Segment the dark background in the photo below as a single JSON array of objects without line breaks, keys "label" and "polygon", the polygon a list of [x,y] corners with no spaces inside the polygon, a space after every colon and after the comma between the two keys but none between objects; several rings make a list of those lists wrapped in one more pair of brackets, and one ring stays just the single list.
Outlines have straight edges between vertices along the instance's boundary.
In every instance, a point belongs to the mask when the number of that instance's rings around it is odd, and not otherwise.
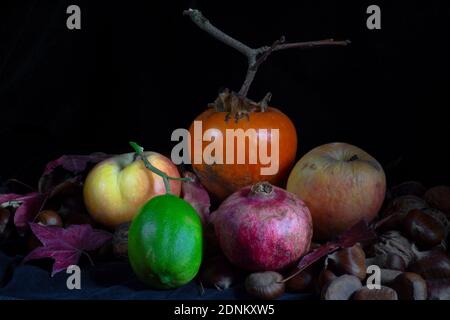
[{"label": "dark background", "polygon": [[[336,141],[352,143],[368,151],[385,166],[390,184],[412,179],[431,185],[450,183],[447,109],[449,105],[448,80],[449,63],[448,36],[449,11],[445,1],[275,1],[267,3],[244,1],[82,1],[2,0],[0,6],[0,132],[2,144],[0,179],[17,178],[34,186],[46,162],[64,154],[89,153],[99,151],[110,153],[129,152],[128,140],[136,140],[148,149],[168,154],[173,146],[169,136],[175,128],[185,127],[215,99],[218,89],[224,86],[238,90],[245,76],[246,58],[207,35],[180,13],[190,6],[199,8],[215,25],[251,46],[268,45],[284,34],[288,41],[304,41],[331,38],[352,40],[352,45],[345,48],[325,48],[306,51],[293,50],[276,53],[261,67],[249,96],[259,101],[268,90],[273,93],[272,104],[285,112],[297,126],[299,137],[298,158],[316,145]],[[382,9],[382,30],[366,29],[366,7],[377,3]],[[82,30],[68,30],[66,9],[71,3],[81,6]]]}]

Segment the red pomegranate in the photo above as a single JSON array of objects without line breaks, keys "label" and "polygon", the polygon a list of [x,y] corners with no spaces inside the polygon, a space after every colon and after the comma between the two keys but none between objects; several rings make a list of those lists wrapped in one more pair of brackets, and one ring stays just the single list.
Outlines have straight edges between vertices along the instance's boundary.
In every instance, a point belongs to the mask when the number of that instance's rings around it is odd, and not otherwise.
[{"label": "red pomegranate", "polygon": [[301,199],[295,195],[264,181],[251,186],[245,187],[228,197],[212,215],[212,220],[219,243],[224,253],[233,264],[241,268],[253,271],[280,270],[290,266],[309,250],[312,234],[312,220],[309,210]]}]

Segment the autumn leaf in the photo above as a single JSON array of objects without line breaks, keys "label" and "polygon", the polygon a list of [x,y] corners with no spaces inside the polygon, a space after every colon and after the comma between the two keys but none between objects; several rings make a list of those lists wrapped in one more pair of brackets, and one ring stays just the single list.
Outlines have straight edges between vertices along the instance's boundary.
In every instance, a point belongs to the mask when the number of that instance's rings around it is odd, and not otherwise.
[{"label": "autumn leaf", "polygon": [[[59,158],[48,163],[39,181],[38,188],[41,193],[51,193],[61,184],[65,182],[69,179],[79,178],[79,175],[88,169],[88,165],[93,165],[112,156],[102,153],[94,153],[90,155],[64,155]],[[61,169],[66,174],[61,176],[61,170],[56,169]]]},{"label": "autumn leaf", "polygon": [[[64,155],[57,159],[48,163],[39,181],[39,191],[30,193],[24,195],[12,194],[0,194],[0,206],[16,208],[14,215],[14,223],[17,229],[22,232],[28,228],[28,223],[33,221],[47,200],[59,195],[64,195],[74,193],[81,190],[82,182],[82,173],[87,169],[89,164],[95,164],[111,156],[103,153],[96,153],[89,155]],[[56,170],[60,168],[64,170]]]},{"label": "autumn leaf", "polygon": [[0,197],[0,206],[1,204],[3,208],[4,207],[8,206],[8,204],[16,199],[16,198],[21,197],[21,195],[10,193],[8,194],[1,194]]},{"label": "autumn leaf", "polygon": [[27,228],[29,222],[33,220],[41,208],[45,200],[45,196],[42,194],[37,192],[33,192],[25,195],[9,194],[0,195],[0,204],[5,207],[12,207],[16,209],[14,216],[14,223],[18,230],[22,231]]},{"label": "autumn leaf", "polygon": [[368,241],[375,239],[377,235],[374,230],[374,226],[369,226],[365,220],[361,220],[361,221],[350,228],[339,237],[337,243],[340,248],[348,248],[354,246],[356,243]]},{"label": "autumn leaf", "polygon": [[351,247],[357,243],[372,240],[376,238],[376,234],[373,227],[370,227],[364,219],[359,222],[351,227],[343,233],[341,235],[336,241],[328,242],[317,248],[311,252],[305,255],[298,263],[296,272],[283,281],[285,281],[297,275],[311,265],[323,257],[324,257],[339,249]]},{"label": "autumn leaf", "polygon": [[191,172],[186,171],[182,176],[186,178],[190,178],[190,181],[183,181],[182,186],[182,198],[186,201],[190,203],[199,214],[203,224],[209,222],[210,206],[210,198],[207,192],[204,187],[200,183],[196,175]]},{"label": "autumn leaf", "polygon": [[376,234],[373,229],[369,226],[365,220],[363,220],[351,227],[342,234],[336,241],[327,243],[314,250],[308,254],[303,257],[300,261],[297,267],[299,270],[303,270],[316,261],[325,256],[339,249],[344,248],[352,247],[359,242],[367,241],[376,238]]},{"label": "autumn leaf", "polygon": [[53,172],[57,167],[61,167],[66,170],[70,172],[75,174],[83,172],[87,167],[88,163],[97,163],[112,156],[102,153],[94,153],[90,155],[64,155],[57,159],[52,161],[47,164],[43,174],[44,176],[49,174]]},{"label": "autumn leaf", "polygon": [[42,242],[43,246],[36,248],[24,258],[24,262],[37,259],[46,258],[50,258],[54,259],[54,263],[52,271],[52,276],[61,271],[66,269],[71,265],[77,264],[81,255],[99,248],[113,237],[111,234],[105,231],[99,230],[94,230],[91,225],[87,224],[81,225],[72,225],[65,229],[60,227],[46,226],[34,223],[30,223],[30,228],[37,238]]}]

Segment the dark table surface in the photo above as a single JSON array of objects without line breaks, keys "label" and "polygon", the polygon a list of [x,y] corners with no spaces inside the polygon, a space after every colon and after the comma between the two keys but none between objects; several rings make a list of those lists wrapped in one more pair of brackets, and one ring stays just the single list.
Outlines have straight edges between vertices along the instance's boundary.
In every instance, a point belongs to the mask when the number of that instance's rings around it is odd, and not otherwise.
[{"label": "dark table surface", "polygon": [[[152,290],[140,283],[132,271],[128,263],[120,261],[101,262],[92,267],[84,262],[81,266],[81,289],[68,290],[66,283],[70,275],[63,271],[51,278],[49,268],[52,262],[40,263],[21,263],[23,256],[9,256],[0,251],[0,299],[105,299],[128,299],[139,300],[156,299],[187,300],[216,299],[220,300],[251,299],[246,293],[241,283],[229,289],[221,291],[206,288],[203,294],[197,282],[193,281],[183,287],[173,290]],[[287,294],[281,296],[281,300],[310,299],[311,295],[299,294]]]}]

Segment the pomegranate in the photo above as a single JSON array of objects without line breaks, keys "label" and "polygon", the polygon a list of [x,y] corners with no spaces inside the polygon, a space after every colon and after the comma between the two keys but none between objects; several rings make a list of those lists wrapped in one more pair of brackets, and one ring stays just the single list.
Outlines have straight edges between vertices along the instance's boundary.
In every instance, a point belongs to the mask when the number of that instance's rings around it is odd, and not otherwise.
[{"label": "pomegranate", "polygon": [[245,187],[234,193],[224,201],[218,209],[211,216],[219,243],[224,253],[231,263],[241,268],[252,271],[280,270],[290,266],[304,254],[309,248],[312,236],[312,219],[309,210],[301,199],[295,195],[272,185],[267,182],[260,182],[252,186]]}]

